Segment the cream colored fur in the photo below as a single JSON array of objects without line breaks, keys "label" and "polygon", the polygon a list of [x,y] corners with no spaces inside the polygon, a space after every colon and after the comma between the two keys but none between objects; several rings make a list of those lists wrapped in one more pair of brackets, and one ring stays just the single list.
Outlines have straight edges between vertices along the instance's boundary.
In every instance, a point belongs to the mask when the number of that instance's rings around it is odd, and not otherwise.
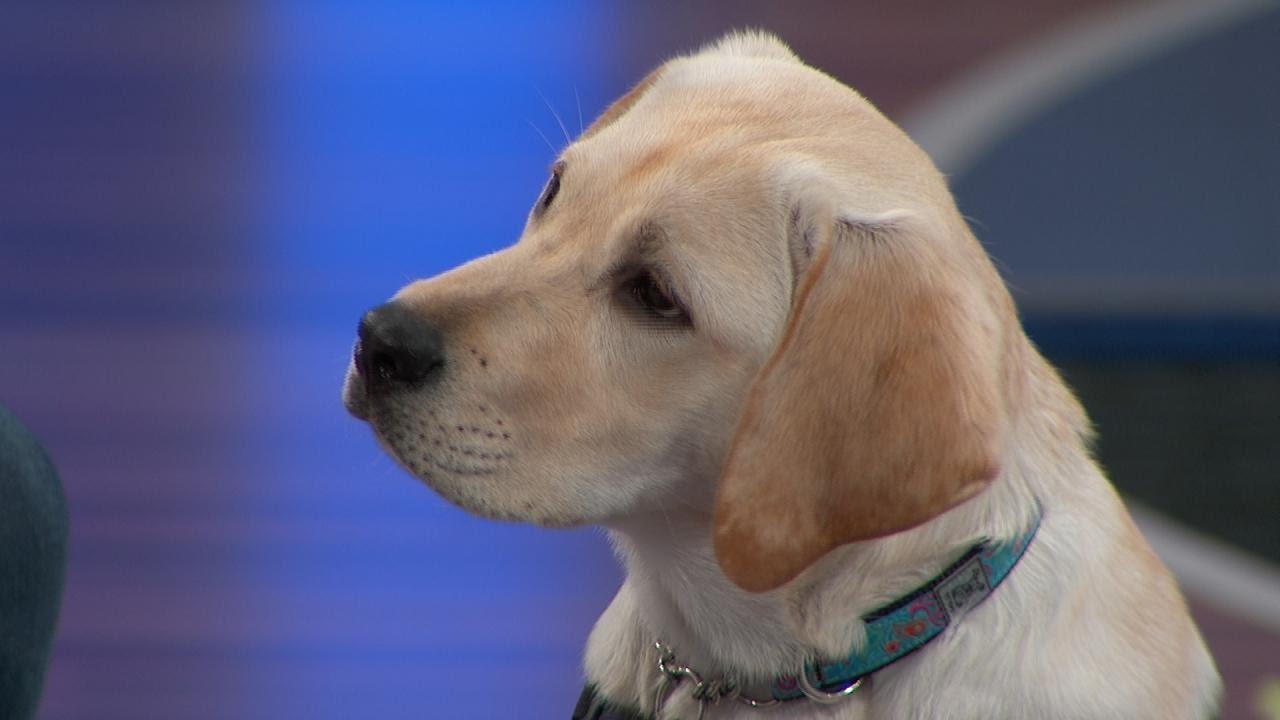
[{"label": "cream colored fur", "polygon": [[[801,700],[764,712],[725,702],[709,709],[708,718],[1126,718],[1209,718],[1219,692],[1218,675],[1174,582],[1143,539],[1088,451],[1089,424],[1080,406],[1023,334],[1005,287],[954,206],[943,179],[915,145],[856,93],[801,62],[772,36],[747,32],[665,64],[626,95],[560,156],[560,192],[545,209],[534,211],[518,244],[438,277],[408,285],[396,297],[429,317],[444,336],[449,357],[438,381],[375,398],[352,369],[344,398],[398,460],[444,496],[476,514],[554,526],[597,524],[607,527],[628,572],[626,581],[595,627],[586,650],[586,677],[611,699],[648,710],[658,678],[652,644],[660,638],[706,677],[733,677],[760,695],[770,679],[816,657],[840,657],[864,641],[860,616],[927,580],[981,537],[1010,538],[1024,529],[1041,502],[1044,524],[1026,556],[996,592],[923,650],[877,673],[849,700],[828,707]],[[637,303],[634,275],[652,270],[688,314],[688,323],[654,316]],[[664,718],[697,716],[686,685],[673,696]]]}]

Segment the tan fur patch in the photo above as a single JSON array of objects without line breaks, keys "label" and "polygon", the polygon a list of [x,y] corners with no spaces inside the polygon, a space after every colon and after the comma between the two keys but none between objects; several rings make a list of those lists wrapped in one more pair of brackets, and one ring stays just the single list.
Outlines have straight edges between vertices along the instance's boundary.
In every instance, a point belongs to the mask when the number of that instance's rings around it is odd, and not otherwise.
[{"label": "tan fur patch", "polygon": [[747,590],[768,590],[787,582],[826,552],[839,545],[900,531],[925,521],[980,492],[996,475],[1004,408],[992,339],[983,330],[986,308],[969,306],[944,275],[920,273],[919,264],[937,261],[923,245],[929,241],[894,228],[878,236],[838,228],[820,250],[800,292],[786,334],[754,386],[722,477],[716,512],[716,553],[729,577]]}]

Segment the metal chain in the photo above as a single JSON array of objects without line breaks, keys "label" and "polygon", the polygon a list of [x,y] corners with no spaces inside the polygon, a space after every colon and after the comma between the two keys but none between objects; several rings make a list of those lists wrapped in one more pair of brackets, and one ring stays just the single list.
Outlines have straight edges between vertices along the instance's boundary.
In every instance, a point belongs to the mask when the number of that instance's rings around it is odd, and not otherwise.
[{"label": "metal chain", "polygon": [[658,654],[657,669],[662,676],[654,694],[653,711],[655,718],[660,718],[662,709],[672,693],[684,679],[689,679],[694,685],[691,696],[698,702],[698,711],[697,720],[703,720],[709,706],[714,705],[725,699],[735,700],[750,707],[760,709],[774,706],[780,703],[777,699],[757,700],[742,695],[738,684],[735,680],[721,677],[705,681],[701,675],[690,666],[677,662],[674,651],[660,641],[655,643],[655,648]]}]

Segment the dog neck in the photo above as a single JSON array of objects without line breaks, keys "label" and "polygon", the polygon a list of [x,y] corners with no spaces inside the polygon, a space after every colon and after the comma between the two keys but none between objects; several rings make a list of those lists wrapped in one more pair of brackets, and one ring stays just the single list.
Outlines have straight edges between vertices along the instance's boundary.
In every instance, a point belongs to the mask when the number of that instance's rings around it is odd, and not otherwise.
[{"label": "dog neck", "polygon": [[[794,674],[815,657],[839,658],[862,646],[866,632],[861,617],[929,581],[983,537],[1012,537],[1025,530],[1026,515],[1012,508],[1025,504],[1016,495],[1016,483],[1000,482],[969,504],[917,528],[872,542],[850,544],[832,552],[787,586],[768,593],[752,593],[741,590],[725,577],[714,558],[709,517],[693,513],[671,514],[616,524],[611,533],[626,566],[637,608],[651,642],[660,640],[677,653],[681,662],[697,668],[704,676],[732,678],[748,687],[765,687],[780,674]],[[992,532],[992,525],[1008,524],[1008,532]],[[1028,493],[1025,506],[1033,509],[1036,500]]]},{"label": "dog neck", "polygon": [[[915,528],[871,541],[852,543],[832,551],[783,588],[765,593],[749,593],[737,587],[722,573],[713,551],[710,507],[669,506],[663,511],[610,523],[609,531],[628,573],[627,581],[648,643],[660,641],[671,647],[682,661],[709,677],[730,677],[747,686],[762,686],[781,674],[795,673],[813,658],[838,658],[861,648],[866,638],[862,615],[887,604],[929,581],[982,538],[1011,539],[1024,532],[1037,513],[1037,497],[1049,496],[1045,484],[1057,484],[1042,468],[1006,466],[996,481],[979,496]],[[1042,415],[1012,427],[1009,443],[1063,447],[1056,433],[1076,430],[1073,424]],[[1064,465],[1090,462],[1083,455]],[[1011,457],[1037,454],[1011,453]]]},{"label": "dog neck", "polygon": [[794,632],[785,592],[750,594],[733,585],[719,568],[712,549],[709,517],[665,514],[658,518],[621,523],[610,532],[627,570],[627,581],[634,593],[641,620],[652,641],[662,641],[674,649],[682,661],[712,676],[734,674],[744,680],[769,678],[804,655],[804,645]]}]

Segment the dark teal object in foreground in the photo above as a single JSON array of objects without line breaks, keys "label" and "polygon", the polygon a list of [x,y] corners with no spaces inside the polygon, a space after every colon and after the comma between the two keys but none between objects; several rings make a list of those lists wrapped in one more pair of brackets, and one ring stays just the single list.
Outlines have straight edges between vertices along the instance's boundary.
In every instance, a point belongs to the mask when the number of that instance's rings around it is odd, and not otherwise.
[{"label": "dark teal object in foreground", "polygon": [[35,716],[44,679],[62,595],[69,519],[60,482],[50,459],[31,433],[8,411],[0,407],[0,719],[27,720]]}]

